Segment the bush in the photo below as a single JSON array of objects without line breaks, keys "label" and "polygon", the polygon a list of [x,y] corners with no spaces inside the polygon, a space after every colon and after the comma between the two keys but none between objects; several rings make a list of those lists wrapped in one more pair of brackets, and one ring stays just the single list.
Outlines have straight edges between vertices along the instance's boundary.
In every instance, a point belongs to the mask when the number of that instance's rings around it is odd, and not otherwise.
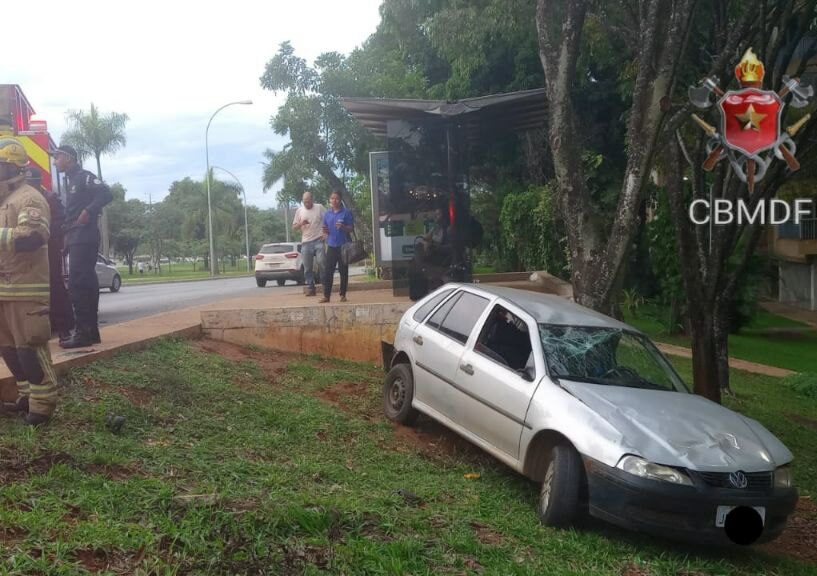
[{"label": "bush", "polygon": [[817,374],[813,373],[798,373],[784,378],[783,383],[797,393],[804,396],[817,399]]}]

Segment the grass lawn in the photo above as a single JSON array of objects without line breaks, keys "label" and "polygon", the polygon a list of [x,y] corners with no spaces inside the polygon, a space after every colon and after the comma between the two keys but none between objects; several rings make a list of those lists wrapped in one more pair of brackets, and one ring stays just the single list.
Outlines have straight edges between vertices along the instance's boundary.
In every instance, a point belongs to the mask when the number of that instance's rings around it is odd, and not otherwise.
[{"label": "grass lawn", "polygon": [[[759,310],[752,322],[738,334],[729,335],[729,356],[736,358],[800,372],[817,373],[817,330],[809,330],[805,324],[772,314],[764,310]],[[656,318],[664,312],[647,305],[640,308],[636,317],[625,313],[625,321],[643,331],[657,341],[689,347],[691,342],[685,335],[668,336],[664,327]]]},{"label": "grass lawn", "polygon": [[[194,271],[193,263],[176,263],[169,265],[163,264],[160,272],[155,269],[149,272],[146,268],[144,274],[140,274],[134,265],[134,274],[130,275],[128,266],[118,267],[118,269],[124,285],[147,282],[201,279],[210,278],[209,271],[205,269],[203,263],[197,263]],[[221,272],[221,276],[238,276],[253,275],[252,271],[248,272],[246,268],[246,260],[238,261],[235,268],[228,263],[225,270]]]},{"label": "grass lawn", "polygon": [[[615,576],[815,575],[815,566],[778,554],[778,548],[704,551],[592,523],[580,531],[542,528],[533,509],[538,487],[424,419],[418,429],[396,428],[382,419],[380,405],[381,371],[366,365],[202,342],[162,341],[143,352],[124,354],[73,373],[62,393],[62,405],[55,422],[41,430],[27,430],[9,419],[0,420],[0,574],[328,574],[599,574]],[[736,405],[765,423],[794,450],[798,463],[796,473],[805,494],[817,493],[814,449],[817,429],[789,423],[787,413],[815,416],[817,400],[796,398],[769,379],[735,373]],[[106,414],[123,415],[127,420],[119,435],[106,429]]]}]

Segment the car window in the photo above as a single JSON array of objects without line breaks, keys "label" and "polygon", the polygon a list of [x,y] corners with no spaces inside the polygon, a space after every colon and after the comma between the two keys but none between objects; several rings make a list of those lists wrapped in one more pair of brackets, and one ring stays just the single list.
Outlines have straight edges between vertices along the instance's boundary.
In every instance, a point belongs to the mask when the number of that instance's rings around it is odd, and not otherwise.
[{"label": "car window", "polygon": [[500,305],[496,305],[491,312],[485,323],[475,346],[475,351],[516,372],[523,372],[528,368],[534,368],[533,349],[527,323],[519,317]]},{"label": "car window", "polygon": [[427,325],[434,328],[439,329],[441,325],[448,313],[464,293],[461,292],[456,294],[446,302],[431,316],[427,322]]},{"label": "car window", "polygon": [[464,344],[467,340],[477,321],[488,304],[489,300],[485,298],[464,291],[461,296],[453,306],[440,325],[440,331],[454,339]]},{"label": "car window", "polygon": [[418,322],[422,322],[437,305],[453,291],[453,289],[447,289],[432,297],[425,303],[417,309],[413,316],[413,319]]},{"label": "car window", "polygon": [[294,246],[290,244],[276,244],[272,245],[263,245],[259,253],[264,254],[282,254],[289,253],[295,251]]}]

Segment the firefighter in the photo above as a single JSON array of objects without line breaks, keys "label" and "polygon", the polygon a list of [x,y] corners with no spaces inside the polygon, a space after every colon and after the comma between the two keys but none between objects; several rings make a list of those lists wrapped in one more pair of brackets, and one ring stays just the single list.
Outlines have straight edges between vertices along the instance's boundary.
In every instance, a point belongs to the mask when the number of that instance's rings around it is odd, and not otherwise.
[{"label": "firefighter", "polygon": [[49,308],[49,271],[48,250],[50,211],[46,200],[37,190],[25,183],[26,174],[22,173],[29,160],[21,143],[13,137],[0,138],[0,353],[17,383],[18,399],[3,409],[23,413],[27,424],[37,427],[50,419],[56,404],[55,379],[47,343],[50,337]]},{"label": "firefighter", "polygon": [[101,342],[98,326],[99,287],[96,272],[96,265],[99,246],[98,218],[104,206],[113,200],[110,189],[92,173],[81,168],[78,162],[78,154],[73,147],[63,145],[52,152],[57,170],[66,174],[68,191],[65,218],[65,245],[67,250],[69,275],[68,288],[71,301],[73,305],[76,328],[72,337],[59,344],[64,348],[79,348]]}]

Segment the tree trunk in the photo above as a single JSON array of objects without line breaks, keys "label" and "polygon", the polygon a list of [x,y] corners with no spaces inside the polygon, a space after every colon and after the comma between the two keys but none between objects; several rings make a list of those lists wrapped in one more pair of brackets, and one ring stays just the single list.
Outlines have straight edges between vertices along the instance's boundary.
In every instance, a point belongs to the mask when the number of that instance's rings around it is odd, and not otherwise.
[{"label": "tree trunk", "polygon": [[[102,247],[102,252],[106,257],[110,257],[110,243],[108,221],[108,208],[103,206],[100,225],[101,229]],[[103,180],[101,169],[101,155],[95,152],[95,157],[97,165],[97,176],[100,181]]]},{"label": "tree trunk", "polygon": [[691,315],[689,323],[692,349],[692,353],[694,392],[720,404],[721,398],[721,391],[719,386],[709,384],[718,381],[720,369],[717,349],[718,345],[714,334],[712,318],[703,313],[696,313]]}]

